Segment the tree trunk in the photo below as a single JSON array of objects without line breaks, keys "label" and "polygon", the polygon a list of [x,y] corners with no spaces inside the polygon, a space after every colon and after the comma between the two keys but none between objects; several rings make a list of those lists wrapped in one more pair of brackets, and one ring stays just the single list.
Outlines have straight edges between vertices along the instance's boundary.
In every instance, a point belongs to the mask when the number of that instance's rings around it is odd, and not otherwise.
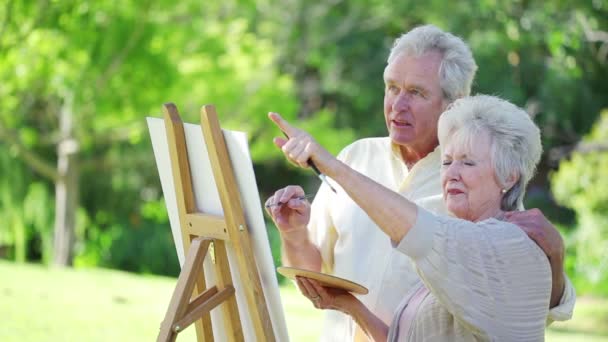
[{"label": "tree trunk", "polygon": [[53,264],[61,266],[72,266],[73,254],[74,236],[76,220],[76,213],[78,206],[78,194],[79,170],[77,160],[78,144],[73,135],[73,125],[72,96],[67,96],[60,112],[60,129],[62,138],[57,148],[57,170],[59,174],[55,184],[55,193],[56,197],[55,206],[54,251]]}]

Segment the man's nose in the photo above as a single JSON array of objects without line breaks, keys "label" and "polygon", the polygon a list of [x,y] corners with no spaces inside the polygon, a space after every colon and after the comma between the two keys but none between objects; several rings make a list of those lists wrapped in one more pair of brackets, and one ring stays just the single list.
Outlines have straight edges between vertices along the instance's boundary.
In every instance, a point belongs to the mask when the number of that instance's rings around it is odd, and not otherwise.
[{"label": "man's nose", "polygon": [[401,92],[401,93],[397,95],[393,104],[393,111],[396,112],[401,112],[407,110],[409,105],[409,100],[407,95],[405,92]]}]

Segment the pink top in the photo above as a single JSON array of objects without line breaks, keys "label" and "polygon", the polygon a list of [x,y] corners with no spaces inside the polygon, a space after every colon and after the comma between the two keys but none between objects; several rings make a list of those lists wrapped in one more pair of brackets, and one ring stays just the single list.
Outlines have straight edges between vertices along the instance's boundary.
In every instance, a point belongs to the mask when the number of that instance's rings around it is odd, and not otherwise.
[{"label": "pink top", "polygon": [[396,336],[398,341],[407,341],[411,330],[411,325],[418,310],[422,302],[427,296],[430,293],[427,287],[423,283],[416,291],[410,299],[401,313],[399,320],[398,329],[396,332]]}]

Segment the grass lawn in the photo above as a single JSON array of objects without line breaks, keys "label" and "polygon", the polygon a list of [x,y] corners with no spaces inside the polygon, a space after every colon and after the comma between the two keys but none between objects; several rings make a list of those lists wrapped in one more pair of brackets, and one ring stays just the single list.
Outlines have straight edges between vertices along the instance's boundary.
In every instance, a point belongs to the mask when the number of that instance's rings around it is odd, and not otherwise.
[{"label": "grass lawn", "polygon": [[[20,341],[155,341],[160,322],[163,317],[176,279],[156,276],[142,276],[124,272],[101,269],[80,270],[47,268],[38,265],[18,264],[0,261],[0,341],[7,342]],[[547,341],[608,341],[608,299],[583,298],[578,300],[574,319],[565,323],[556,323],[547,331]],[[318,337],[322,315],[304,300],[291,285],[286,285],[281,291],[289,333],[292,341],[314,341]],[[195,341],[194,328],[189,328],[178,336],[178,341]]]}]

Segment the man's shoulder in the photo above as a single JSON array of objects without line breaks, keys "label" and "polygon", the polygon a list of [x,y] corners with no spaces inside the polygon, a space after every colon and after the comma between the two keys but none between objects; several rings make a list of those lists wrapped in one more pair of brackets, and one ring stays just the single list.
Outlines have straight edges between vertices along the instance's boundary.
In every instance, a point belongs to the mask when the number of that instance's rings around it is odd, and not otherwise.
[{"label": "man's shoulder", "polygon": [[363,138],[355,141],[349,145],[344,148],[340,153],[341,159],[350,159],[355,158],[366,155],[382,153],[390,153],[391,149],[391,142],[389,137],[371,137],[369,138]]}]

